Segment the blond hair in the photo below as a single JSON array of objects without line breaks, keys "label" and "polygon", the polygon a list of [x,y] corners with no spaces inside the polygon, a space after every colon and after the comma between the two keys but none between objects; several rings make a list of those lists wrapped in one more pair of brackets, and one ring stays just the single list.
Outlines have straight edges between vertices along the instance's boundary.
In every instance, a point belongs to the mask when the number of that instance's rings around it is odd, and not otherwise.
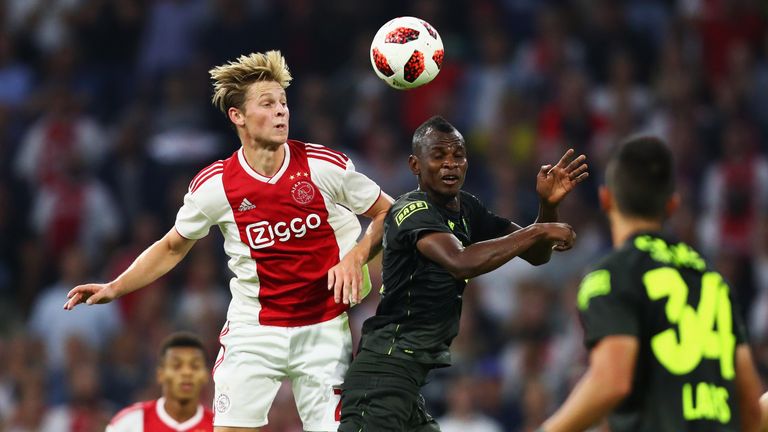
[{"label": "blond hair", "polygon": [[235,61],[231,61],[226,64],[212,68],[209,73],[213,82],[213,90],[212,103],[226,114],[230,106],[242,109],[245,99],[247,90],[250,84],[261,81],[276,81],[284,88],[288,87],[292,78],[285,60],[280,51],[272,50],[265,53],[253,53],[241,56]]}]

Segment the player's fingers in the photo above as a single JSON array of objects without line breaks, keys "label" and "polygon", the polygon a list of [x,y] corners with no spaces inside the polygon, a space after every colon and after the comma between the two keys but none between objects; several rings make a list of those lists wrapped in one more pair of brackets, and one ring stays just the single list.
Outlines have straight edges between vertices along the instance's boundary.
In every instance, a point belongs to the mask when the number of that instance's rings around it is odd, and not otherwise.
[{"label": "player's fingers", "polygon": [[85,303],[89,305],[97,304],[101,302],[104,298],[105,296],[103,290],[95,293],[89,296],[85,299]]},{"label": "player's fingers", "polygon": [[68,294],[69,299],[68,299],[62,307],[66,310],[72,310],[76,305],[80,303],[82,296],[80,293],[75,293],[73,294]]},{"label": "player's fingers", "polygon": [[572,171],[571,171],[569,175],[571,179],[575,179],[580,175],[583,173],[587,172],[588,168],[588,164],[583,164],[578,167]]},{"label": "player's fingers", "polygon": [[556,166],[563,168],[567,166],[570,159],[574,153],[575,152],[573,148],[569,148],[563,155],[559,161],[558,162]]},{"label": "player's fingers", "polygon": [[350,274],[345,274],[344,276],[343,289],[343,295],[342,297],[344,304],[349,304],[352,288],[352,279]]},{"label": "player's fingers", "polygon": [[571,172],[578,168],[579,166],[583,164],[586,159],[586,157],[583,153],[569,163],[566,168],[565,168],[567,172]]},{"label": "player's fingers", "polygon": [[574,179],[573,180],[577,183],[579,183],[587,179],[589,175],[589,173],[587,172],[585,172],[581,174]]},{"label": "player's fingers", "polygon": [[[333,274],[333,281],[332,288],[334,292],[334,299],[336,303],[340,303],[342,298],[343,280],[337,272],[337,270],[332,270]],[[330,273],[329,276],[330,279]]]},{"label": "player's fingers", "polygon": [[351,294],[350,299],[351,304],[355,304],[359,303],[360,298],[361,284],[361,278],[359,273],[355,272],[352,276]]},{"label": "player's fingers", "polygon": [[539,176],[545,177],[551,170],[552,169],[552,165],[548,164],[547,165],[543,165],[540,167]]},{"label": "player's fingers", "polygon": [[327,280],[328,278],[328,290],[330,290],[334,288],[335,282],[335,273],[334,269],[330,269],[328,273]]}]

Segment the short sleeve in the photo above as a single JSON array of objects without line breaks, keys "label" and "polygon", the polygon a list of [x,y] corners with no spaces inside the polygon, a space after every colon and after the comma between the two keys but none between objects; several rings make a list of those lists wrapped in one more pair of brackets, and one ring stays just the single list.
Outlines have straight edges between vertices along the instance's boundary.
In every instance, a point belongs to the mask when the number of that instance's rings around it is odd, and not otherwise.
[{"label": "short sleeve", "polygon": [[440,213],[425,201],[412,201],[407,203],[393,212],[390,228],[393,232],[388,233],[389,244],[395,247],[402,248],[414,248],[421,234],[425,232],[441,232],[452,233]]},{"label": "short sleeve", "polygon": [[584,329],[584,339],[586,347],[591,348],[604,337],[612,335],[624,335],[639,336],[639,324],[638,309],[629,293],[629,287],[621,285],[627,283],[621,275],[613,274],[607,269],[600,269],[587,274],[581,282],[577,298],[577,304]]},{"label": "short sleeve", "polygon": [[469,199],[472,211],[471,222],[471,239],[472,243],[483,241],[499,237],[505,234],[511,223],[508,219],[498,216],[489,210],[475,197],[468,194]]},{"label": "short sleeve", "polygon": [[188,191],[184,198],[184,204],[179,210],[176,218],[175,227],[180,235],[188,239],[196,240],[205,237],[214,223],[200,208],[195,199],[195,195]]},{"label": "short sleeve", "polygon": [[357,214],[363,214],[371,208],[380,196],[381,192],[381,188],[372,180],[365,175],[356,171],[355,167],[352,161],[348,160],[346,164],[346,169],[341,184],[340,192],[338,196],[340,204],[344,205]]}]

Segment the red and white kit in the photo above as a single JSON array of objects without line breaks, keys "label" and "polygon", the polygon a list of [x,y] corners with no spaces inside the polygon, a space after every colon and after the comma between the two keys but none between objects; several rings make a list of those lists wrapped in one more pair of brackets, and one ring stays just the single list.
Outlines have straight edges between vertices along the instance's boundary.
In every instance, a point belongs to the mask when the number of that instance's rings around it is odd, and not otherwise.
[{"label": "red and white kit", "polygon": [[218,225],[223,235],[230,268],[235,274],[230,284],[232,299],[221,338],[221,349],[214,368],[216,426],[257,427],[267,423],[267,413],[282,380],[291,378],[298,409],[306,430],[335,431],[338,425],[335,415],[339,387],[351,357],[351,338],[345,312],[348,306],[334,303],[333,292],[327,289],[327,273],[355,244],[361,230],[356,214],[364,213],[373,206],[381,192],[380,187],[364,175],[356,172],[353,163],[344,154],[319,145],[290,140],[284,144],[285,158],[278,172],[272,177],[261,176],[249,166],[241,148],[226,160],[218,161],[204,169],[192,181],[174,225],[181,236],[197,240],[207,235],[211,226]]},{"label": "red and white kit", "polygon": [[196,414],[188,420],[182,423],[175,421],[164,409],[165,398],[156,400],[137,403],[120,411],[110,422],[105,432],[213,432],[213,412],[199,405]]}]

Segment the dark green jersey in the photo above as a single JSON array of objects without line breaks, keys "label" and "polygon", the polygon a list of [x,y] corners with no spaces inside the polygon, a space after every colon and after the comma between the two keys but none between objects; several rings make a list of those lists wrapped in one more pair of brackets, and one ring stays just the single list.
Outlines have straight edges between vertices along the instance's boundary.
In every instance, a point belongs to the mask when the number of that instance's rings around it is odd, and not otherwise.
[{"label": "dark green jersey", "polygon": [[684,243],[676,243],[657,234],[645,233],[631,237],[624,246],[610,255],[582,280],[578,300],[587,348],[591,348],[608,335],[629,335],[637,337],[640,345],[631,394],[615,409],[609,419],[612,432],[738,431],[739,425],[738,403],[734,385],[735,365],[735,346],[746,341],[744,324],[738,315],[729,287],[719,274],[710,268],[697,252]]},{"label": "dark green jersey", "polygon": [[361,347],[376,352],[438,366],[450,365],[449,345],[458,332],[463,292],[467,282],[454,278],[448,271],[420,254],[416,246],[421,234],[429,232],[444,232],[454,234],[465,246],[502,235],[512,225],[509,221],[491,213],[471,194],[464,192],[460,193],[460,211],[456,212],[434,205],[427,197],[426,193],[416,190],[403,195],[395,202],[384,221],[383,284],[380,303],[375,316],[364,322]]}]

